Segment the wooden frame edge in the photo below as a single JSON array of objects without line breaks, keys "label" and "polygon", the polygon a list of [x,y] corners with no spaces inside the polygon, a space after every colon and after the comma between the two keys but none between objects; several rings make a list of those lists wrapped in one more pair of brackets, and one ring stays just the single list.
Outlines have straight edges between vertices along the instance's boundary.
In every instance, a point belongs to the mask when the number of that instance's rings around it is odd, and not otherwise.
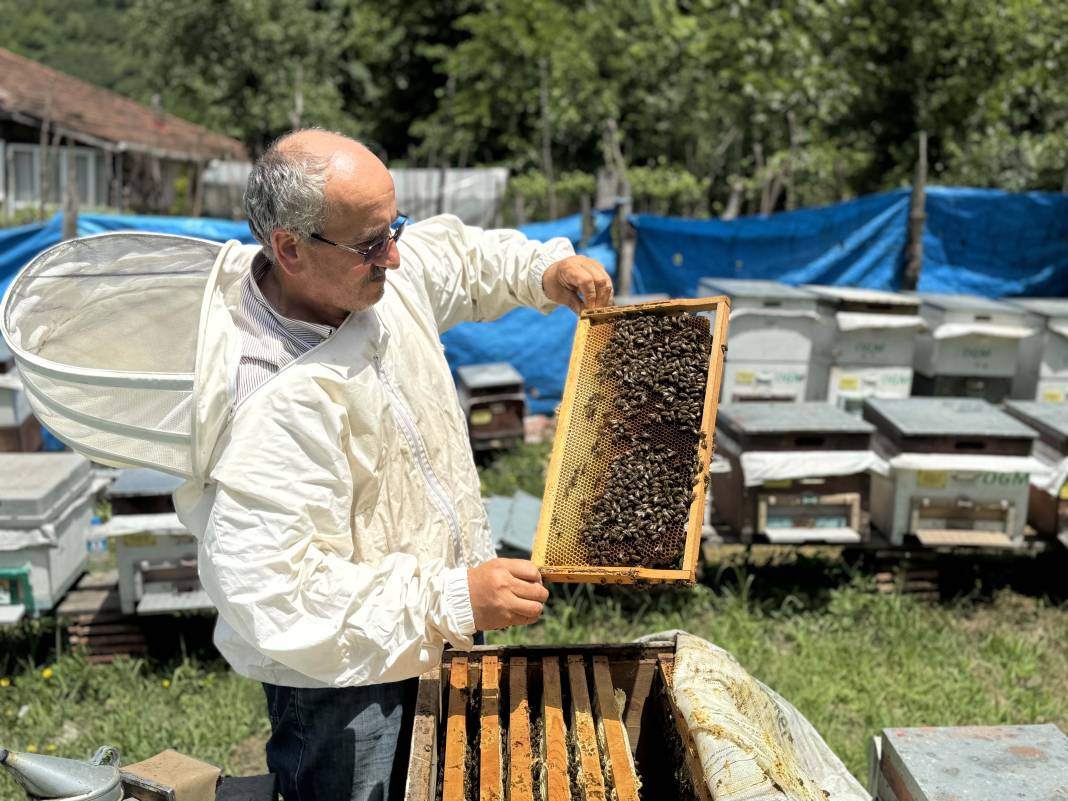
[{"label": "wooden frame edge", "polygon": [[[547,471],[540,514],[532,549],[532,563],[539,567],[544,565],[552,513],[555,507],[559,480],[564,458],[564,445],[570,425],[577,382],[567,382],[558,413],[553,446]],[[577,325],[567,374],[577,373],[583,355],[591,323],[586,319],[580,319]]]}]

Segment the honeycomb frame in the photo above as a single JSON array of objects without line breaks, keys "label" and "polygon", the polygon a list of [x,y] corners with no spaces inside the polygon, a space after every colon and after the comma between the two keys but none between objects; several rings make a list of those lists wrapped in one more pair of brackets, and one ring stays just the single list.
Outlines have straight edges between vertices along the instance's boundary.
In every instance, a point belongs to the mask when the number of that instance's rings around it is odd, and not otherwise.
[{"label": "honeycomb frame", "polygon": [[[709,464],[713,453],[716,416],[722,381],[730,305],[728,297],[717,297],[664,301],[583,311],[578,322],[549,465],[539,521],[532,550],[532,560],[546,580],[575,583],[694,583],[706,497]],[[701,425],[702,437],[696,448],[700,466],[687,521],[685,542],[680,568],[590,565],[575,520],[582,505],[591,503],[612,455],[598,452],[596,442],[590,443],[589,429],[600,424],[613,399],[603,387],[598,388],[594,375],[598,362],[597,356],[605,344],[613,323],[631,314],[650,313],[669,315],[695,314],[701,312],[710,313],[711,342]],[[583,480],[583,491],[578,498],[571,498],[579,479],[591,464],[595,467],[589,477]]]}]

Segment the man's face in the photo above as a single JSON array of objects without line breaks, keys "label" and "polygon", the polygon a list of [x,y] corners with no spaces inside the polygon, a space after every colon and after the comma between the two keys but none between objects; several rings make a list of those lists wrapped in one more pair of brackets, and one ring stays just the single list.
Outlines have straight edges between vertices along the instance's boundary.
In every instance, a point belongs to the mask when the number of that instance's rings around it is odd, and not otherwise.
[{"label": "man's face", "polygon": [[[400,255],[396,244],[392,242],[367,257],[317,240],[301,242],[302,255],[311,267],[302,274],[302,291],[310,302],[350,312],[363,310],[378,302],[385,292],[386,271],[400,266]],[[364,176],[364,181],[356,181],[350,174],[334,174],[327,180],[327,218],[319,235],[336,243],[366,249],[390,233],[392,224],[398,215],[392,180],[383,168],[382,175]]]}]

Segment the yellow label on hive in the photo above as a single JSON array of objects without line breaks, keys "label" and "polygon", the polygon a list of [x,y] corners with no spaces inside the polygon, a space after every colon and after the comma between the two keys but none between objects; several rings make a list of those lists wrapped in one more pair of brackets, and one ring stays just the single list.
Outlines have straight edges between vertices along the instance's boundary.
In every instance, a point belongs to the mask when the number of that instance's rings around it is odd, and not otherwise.
[{"label": "yellow label on hive", "polygon": [[1068,481],[1062,485],[1059,494],[1059,500],[1068,500]]},{"label": "yellow label on hive", "polygon": [[158,541],[156,536],[146,533],[124,536],[120,541],[122,545],[129,547],[150,547],[156,545]]},{"label": "yellow label on hive", "polygon": [[785,489],[790,488],[793,484],[793,480],[765,480],[762,485],[764,488],[775,489]]},{"label": "yellow label on hive", "polygon": [[490,423],[493,418],[493,413],[489,410],[476,410],[471,413],[471,424],[476,426]]},{"label": "yellow label on hive", "polygon": [[842,376],[839,381],[839,390],[854,391],[859,390],[860,383],[859,378],[855,376]]},{"label": "yellow label on hive", "polygon": [[1057,403],[1064,402],[1065,398],[1064,392],[1059,390],[1047,390],[1042,393],[1042,400],[1045,402],[1053,402]]},{"label": "yellow label on hive", "polygon": [[918,487],[932,489],[941,489],[946,487],[948,480],[948,471],[931,471],[917,471],[916,486]]},{"label": "yellow label on hive", "polygon": [[755,379],[755,374],[753,371],[745,370],[739,370],[735,376],[735,382],[738,384],[745,384],[749,385],[754,383]]}]

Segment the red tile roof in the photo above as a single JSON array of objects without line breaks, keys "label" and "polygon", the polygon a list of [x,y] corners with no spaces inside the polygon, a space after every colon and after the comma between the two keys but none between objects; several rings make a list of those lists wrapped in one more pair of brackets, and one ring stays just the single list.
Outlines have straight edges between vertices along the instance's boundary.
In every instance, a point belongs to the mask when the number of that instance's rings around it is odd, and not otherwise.
[{"label": "red tile roof", "polygon": [[35,125],[48,118],[63,133],[83,142],[118,150],[149,153],[172,158],[195,160],[211,158],[246,159],[247,155],[241,142],[161,111],[157,111],[111,91],[98,87],[0,48],[0,117],[6,116]]}]

